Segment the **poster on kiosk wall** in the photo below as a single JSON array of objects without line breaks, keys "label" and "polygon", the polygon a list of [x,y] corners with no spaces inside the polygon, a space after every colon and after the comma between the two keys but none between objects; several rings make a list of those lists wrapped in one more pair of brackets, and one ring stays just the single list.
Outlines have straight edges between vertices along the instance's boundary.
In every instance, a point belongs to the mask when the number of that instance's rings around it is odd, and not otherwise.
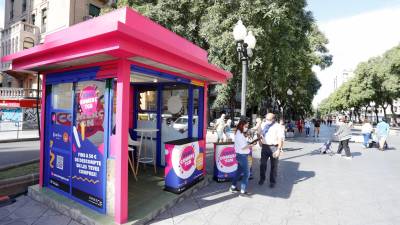
[{"label": "poster on kiosk wall", "polygon": [[165,189],[172,192],[176,193],[180,193],[182,192],[202,178],[204,174],[204,160],[203,149],[199,145],[199,141],[195,141],[188,143],[182,144],[178,141],[174,143],[174,141],[165,143],[166,154],[165,181]]},{"label": "poster on kiosk wall", "polygon": [[104,191],[105,186],[104,173],[106,169],[105,161],[106,157],[104,151],[104,131],[103,127],[104,117],[104,102],[103,98],[104,88],[104,83],[100,82],[93,82],[84,87],[84,84],[76,95],[78,107],[76,115],[76,122],[72,129],[74,140],[72,147],[72,172],[71,176],[72,180],[72,195],[82,201],[88,204],[93,208],[101,211],[104,207],[105,202]]},{"label": "poster on kiosk wall", "polygon": [[70,153],[69,151],[71,143],[70,132],[70,126],[67,126],[59,122],[61,121],[58,119],[64,115],[70,115],[70,113],[65,113],[53,112],[51,118],[53,126],[50,127],[49,152],[48,152],[49,184],[50,185],[58,190],[66,193],[70,193]]}]

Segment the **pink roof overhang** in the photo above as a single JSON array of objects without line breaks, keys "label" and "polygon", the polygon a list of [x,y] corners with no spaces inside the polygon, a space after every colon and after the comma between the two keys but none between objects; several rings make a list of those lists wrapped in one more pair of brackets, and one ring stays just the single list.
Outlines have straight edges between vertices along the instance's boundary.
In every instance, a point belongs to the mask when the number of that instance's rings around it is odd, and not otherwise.
[{"label": "pink roof overhang", "polygon": [[75,25],[51,34],[47,35],[43,44],[2,58],[3,62],[12,62],[12,71],[26,71],[47,72],[79,66],[123,59],[127,59],[136,64],[168,71],[198,80],[203,80],[209,82],[223,82],[232,77],[231,73],[221,69],[208,62],[207,52],[199,47],[129,8],[123,8],[101,16]]}]

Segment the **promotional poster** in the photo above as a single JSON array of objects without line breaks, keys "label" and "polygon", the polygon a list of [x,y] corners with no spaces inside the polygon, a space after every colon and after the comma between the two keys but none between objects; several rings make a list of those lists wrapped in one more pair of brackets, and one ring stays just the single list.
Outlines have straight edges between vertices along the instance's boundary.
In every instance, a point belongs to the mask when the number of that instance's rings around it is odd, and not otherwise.
[{"label": "promotional poster", "polygon": [[214,180],[221,182],[230,180],[234,177],[236,173],[237,167],[236,155],[233,143],[227,143],[217,144],[217,142],[214,146]]},{"label": "promotional poster", "polygon": [[196,141],[184,144],[176,144],[172,141],[165,144],[166,153],[165,182],[166,190],[171,191],[176,193],[180,193],[186,189],[191,185],[203,177],[204,160],[203,153],[204,153],[203,148],[200,147],[198,141]]}]

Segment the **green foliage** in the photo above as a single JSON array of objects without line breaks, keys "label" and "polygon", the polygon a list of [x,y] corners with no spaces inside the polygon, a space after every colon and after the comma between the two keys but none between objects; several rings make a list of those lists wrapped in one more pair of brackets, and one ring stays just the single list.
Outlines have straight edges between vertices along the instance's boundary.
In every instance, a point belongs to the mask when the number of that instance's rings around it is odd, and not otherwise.
[{"label": "green foliage", "polygon": [[[259,0],[243,1],[235,0],[231,1],[213,0],[200,1],[184,0],[166,0],[160,1],[152,0],[121,0],[114,7],[130,6],[167,28],[207,50],[210,62],[230,72],[235,76],[225,85],[219,85],[215,87],[218,95],[212,107],[230,106],[234,105],[234,99],[241,86],[241,64],[238,60],[235,43],[232,33],[233,27],[240,18],[248,29],[256,36],[257,42],[249,67],[248,86],[246,97],[248,106],[259,109],[267,107],[272,108],[273,103],[272,99],[279,103],[280,108],[289,108],[298,114],[312,113],[311,103],[320,86],[320,83],[311,69],[315,64],[323,69],[331,65],[332,57],[325,46],[328,42],[324,35],[319,31],[310,12],[306,10],[306,0]],[[289,87],[295,94],[289,99],[286,93]]]},{"label": "green foliage", "polygon": [[354,77],[343,85],[326,99],[322,101],[319,107],[320,111],[326,114],[337,111],[347,110],[351,108],[359,109],[362,107],[368,107],[372,101],[378,106],[385,108],[389,105],[393,106],[393,100],[400,97],[400,45],[389,50],[380,57],[374,57],[365,62],[360,63],[356,68]]}]

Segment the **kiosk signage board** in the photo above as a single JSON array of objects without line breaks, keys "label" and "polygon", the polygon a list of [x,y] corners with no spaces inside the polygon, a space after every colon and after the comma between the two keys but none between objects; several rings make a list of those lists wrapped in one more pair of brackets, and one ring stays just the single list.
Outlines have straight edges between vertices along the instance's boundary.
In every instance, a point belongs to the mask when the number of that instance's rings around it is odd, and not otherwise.
[{"label": "kiosk signage board", "polygon": [[231,180],[236,173],[237,168],[236,153],[234,147],[234,143],[230,142],[231,143],[215,143],[214,148],[214,179],[221,182]]},{"label": "kiosk signage board", "polygon": [[166,152],[165,183],[165,189],[172,192],[176,193],[180,193],[198,181],[203,178],[204,172],[204,149],[200,147],[200,143],[197,139],[193,138],[188,138],[175,141],[166,142],[165,145]]}]

